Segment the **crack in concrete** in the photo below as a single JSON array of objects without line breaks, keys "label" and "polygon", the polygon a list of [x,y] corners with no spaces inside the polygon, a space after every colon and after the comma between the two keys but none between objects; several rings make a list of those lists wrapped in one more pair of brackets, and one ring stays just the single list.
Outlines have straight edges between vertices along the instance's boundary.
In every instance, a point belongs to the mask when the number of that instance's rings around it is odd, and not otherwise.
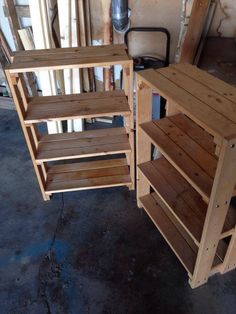
[{"label": "crack in concrete", "polygon": [[52,314],[49,297],[47,292],[48,288],[50,290],[52,287],[60,278],[61,267],[59,263],[57,263],[55,253],[53,249],[61,222],[63,222],[63,215],[65,206],[63,193],[61,193],[61,200],[62,204],[60,210],[57,220],[56,228],[55,228],[50,245],[47,252],[45,253],[43,258],[40,263],[39,268],[38,274],[39,282],[38,296],[41,298],[45,305],[47,309],[47,314]]}]

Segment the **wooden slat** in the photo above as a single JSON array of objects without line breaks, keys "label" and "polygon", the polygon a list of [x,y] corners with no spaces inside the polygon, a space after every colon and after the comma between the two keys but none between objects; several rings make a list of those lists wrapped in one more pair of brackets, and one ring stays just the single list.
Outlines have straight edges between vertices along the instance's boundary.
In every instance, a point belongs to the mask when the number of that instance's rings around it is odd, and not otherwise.
[{"label": "wooden slat", "polygon": [[194,0],[193,3],[190,18],[189,20],[187,29],[181,49],[180,56],[180,62],[186,62],[193,63],[201,37],[205,24],[211,0]]},{"label": "wooden slat", "polygon": [[[150,160],[151,156],[151,146],[147,136],[140,128],[140,124],[150,121],[152,118],[152,89],[138,80],[137,79],[136,90],[136,101],[137,105],[136,108],[136,126],[137,124],[136,131],[136,161],[137,165]],[[138,206],[141,207],[139,200],[140,197],[150,193],[150,186],[147,181],[137,168],[136,176],[137,184],[137,198]]]},{"label": "wooden slat", "polygon": [[44,49],[40,49],[24,52],[26,51],[20,51],[16,53],[16,58],[29,58],[32,56],[47,56],[52,55],[56,56],[60,55],[77,54],[78,56],[78,53],[82,56],[94,55],[103,56],[108,53],[112,52],[116,52],[120,55],[124,55],[127,48],[125,44],[114,44],[116,45],[112,45],[90,46],[88,51],[87,47],[72,47],[58,48]]},{"label": "wooden slat", "polygon": [[200,127],[190,119],[186,116],[183,114],[178,114],[173,117],[171,116],[168,117],[176,126],[188,135],[191,139],[197,143],[205,150],[209,153],[216,158],[215,151],[215,145],[212,136]]},{"label": "wooden slat", "polygon": [[167,117],[160,120],[154,122],[165,134],[169,136],[170,139],[186,152],[191,159],[195,162],[213,179],[215,174],[217,164],[217,160],[197,143],[190,137],[184,132],[175,125],[175,116],[172,116],[171,120]]},{"label": "wooden slat", "polygon": [[48,174],[64,173],[73,172],[83,170],[102,169],[114,167],[126,166],[127,162],[126,158],[118,158],[114,159],[111,159],[99,160],[83,162],[76,163],[56,164],[52,165],[54,166],[48,166]]},{"label": "wooden slat", "polygon": [[152,69],[148,69],[143,71],[138,74],[143,81],[147,84],[152,87],[159,92],[159,94],[168,100],[171,100],[181,111],[187,115],[195,122],[211,134],[217,137],[222,138],[230,138],[236,134],[236,125],[231,121],[220,114],[192,95],[169,80],[160,73]]},{"label": "wooden slat", "polygon": [[103,93],[92,93],[93,97],[88,94],[88,98],[84,94],[56,96],[52,96],[45,99],[45,103],[41,103],[44,101],[44,97],[39,97],[32,100],[29,104],[28,111],[25,120],[26,123],[30,123],[45,122],[49,120],[62,120],[71,119],[76,117],[81,118],[108,116],[121,115],[130,115],[130,110],[129,105],[127,99],[125,95],[116,97],[116,93],[114,93],[114,97],[110,97],[113,95],[110,92],[107,96],[105,92]]},{"label": "wooden slat", "polygon": [[8,18],[13,37],[14,43],[17,49],[23,50],[24,49],[17,30],[21,28],[17,14],[16,8],[14,2],[14,0],[5,0],[6,5],[8,10]]},{"label": "wooden slat", "polygon": [[[32,71],[45,70],[50,70],[63,69],[75,67],[82,68],[100,66],[106,66],[120,64],[129,64],[131,61],[125,50],[117,50],[117,51],[113,48],[108,48],[111,46],[103,46],[99,49],[94,49],[98,47],[87,47],[75,48],[78,50],[76,52],[72,52],[68,54],[64,51],[64,53],[55,53],[31,55],[29,54],[25,57],[22,55],[15,54],[14,60],[13,64],[9,66],[10,73],[28,72]],[[63,48],[58,48],[58,51],[62,49]]]},{"label": "wooden slat", "polygon": [[40,143],[46,142],[50,142],[68,140],[78,140],[82,139],[87,138],[87,139],[98,138],[102,136],[105,137],[119,135],[126,134],[126,131],[124,127],[116,127],[116,128],[96,129],[86,131],[82,132],[62,133],[58,134],[49,134],[41,135],[39,139]]},{"label": "wooden slat", "polygon": [[158,71],[169,80],[174,83],[182,89],[186,91],[202,102],[203,102],[214,110],[221,114],[228,119],[234,123],[236,123],[236,104],[222,96],[217,93],[201,83],[184,74],[176,69],[171,67],[163,68]]},{"label": "wooden slat", "polygon": [[149,137],[154,145],[156,145],[164,156],[183,176],[201,195],[204,199],[204,200],[208,201],[210,196],[211,191],[213,182],[212,178],[206,174],[206,173],[194,160],[190,158],[188,154],[180,147],[166,134],[153,122],[150,122],[140,125],[143,130]]},{"label": "wooden slat", "polygon": [[37,162],[49,161],[56,160],[89,157],[114,154],[125,153],[132,151],[131,150],[127,134],[123,134],[125,129],[119,128],[121,132],[113,135],[107,136],[107,130],[96,130],[97,136],[93,137],[94,132],[86,131],[78,133],[77,138],[69,133],[61,134],[63,135],[52,136],[52,141],[50,141],[50,135],[47,136],[47,141],[39,141],[37,154],[36,159]]},{"label": "wooden slat", "polygon": [[200,242],[204,221],[204,214],[206,214],[207,207],[200,197],[197,197],[194,189],[187,182],[163,157],[157,160],[148,162],[140,165],[139,168],[145,176],[155,191],[169,209],[175,216],[178,221],[185,229],[193,239],[198,246]]},{"label": "wooden slat", "polygon": [[229,205],[235,185],[236,172],[235,169],[235,140],[229,141],[231,142],[224,141],[222,147],[221,152],[213,185],[203,230],[201,244],[200,245],[193,277],[190,283],[193,288],[197,287],[206,282],[208,278],[213,262],[216,253],[217,245],[219,241],[224,224],[225,219],[227,215]]},{"label": "wooden slat", "polygon": [[161,233],[176,255],[187,271],[191,274],[193,273],[195,263],[196,259],[196,255],[195,253],[188,244],[175,226],[165,213],[158,203],[156,201],[154,197],[155,192],[151,194],[147,195],[140,198],[140,201],[144,208],[147,213],[155,225]]},{"label": "wooden slat", "polygon": [[[81,164],[78,170],[74,167],[73,172],[71,168],[69,168],[67,173],[65,164],[64,166],[63,172],[58,172],[58,167],[55,173],[53,170],[53,165],[47,179],[46,188],[46,193],[55,193],[59,192],[79,190],[99,188],[115,186],[127,185],[131,184],[131,179],[129,173],[129,169],[127,165],[120,165],[120,159],[118,161],[119,165],[115,165],[115,159],[110,167],[100,167],[99,164],[105,161],[96,161],[97,165],[93,164],[93,169],[86,169],[87,165],[86,164],[84,168]],[[68,165],[67,167],[72,167]]]},{"label": "wooden slat", "polygon": [[180,64],[172,65],[174,68],[188,76],[203,84],[211,90],[215,91],[215,92],[229,100],[235,103],[236,103],[236,88],[233,86],[219,79],[212,75],[211,75],[205,71],[199,69],[195,66],[192,66],[188,64],[182,63]]}]

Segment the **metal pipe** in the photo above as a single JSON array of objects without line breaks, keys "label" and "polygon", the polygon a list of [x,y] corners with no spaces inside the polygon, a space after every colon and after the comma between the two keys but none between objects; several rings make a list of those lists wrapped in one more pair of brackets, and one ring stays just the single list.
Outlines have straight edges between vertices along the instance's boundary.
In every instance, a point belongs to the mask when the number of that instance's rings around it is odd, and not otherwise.
[{"label": "metal pipe", "polygon": [[115,30],[120,33],[124,33],[129,27],[129,17],[128,0],[112,0],[112,22]]}]

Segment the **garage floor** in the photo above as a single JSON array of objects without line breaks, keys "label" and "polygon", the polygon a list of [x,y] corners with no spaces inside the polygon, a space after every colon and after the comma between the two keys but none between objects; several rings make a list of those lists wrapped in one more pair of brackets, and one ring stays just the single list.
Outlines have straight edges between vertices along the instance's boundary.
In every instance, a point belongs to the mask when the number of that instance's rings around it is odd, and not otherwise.
[{"label": "garage floor", "polygon": [[135,193],[125,188],[117,188],[58,194],[49,202],[43,202],[16,112],[8,110],[0,110],[0,174],[0,207],[1,211],[0,228],[0,313],[7,314],[62,313],[121,314],[130,313],[141,314],[152,313],[231,314],[236,312],[236,271],[231,272],[222,277],[217,275],[209,279],[208,284],[195,290],[191,289],[187,282],[188,278],[185,271],[145,213],[136,207]]}]

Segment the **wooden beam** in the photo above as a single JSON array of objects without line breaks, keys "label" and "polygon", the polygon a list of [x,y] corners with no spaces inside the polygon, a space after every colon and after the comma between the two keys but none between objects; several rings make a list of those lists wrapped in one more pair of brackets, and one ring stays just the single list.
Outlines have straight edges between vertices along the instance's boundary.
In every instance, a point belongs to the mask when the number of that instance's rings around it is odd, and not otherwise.
[{"label": "wooden beam", "polygon": [[[145,133],[141,130],[140,125],[151,120],[152,118],[152,89],[141,81],[138,76],[137,76],[136,107],[136,124],[137,128],[136,133],[136,143],[137,147],[136,152],[136,159],[137,165],[151,160],[151,144],[150,140]],[[137,202],[139,207],[142,207],[142,204],[140,202],[140,197],[144,196],[150,193],[150,185],[140,170],[137,167]]]},{"label": "wooden beam", "polygon": [[12,62],[13,60],[13,53],[10,47],[11,46],[9,46],[4,34],[3,33],[1,29],[0,30],[0,44],[3,50],[4,50],[4,54],[5,54],[9,62]]},{"label": "wooden beam", "polygon": [[33,35],[30,27],[28,27],[18,30],[18,32],[20,37],[25,50],[34,50],[35,48],[33,37]]},{"label": "wooden beam", "polygon": [[[82,47],[86,47],[87,45],[86,27],[85,12],[85,4],[83,0],[78,0],[78,6],[79,24],[79,30],[80,40],[80,44]],[[88,92],[90,89],[89,74],[88,69],[84,69],[82,70],[83,82],[83,89]]]},{"label": "wooden beam", "polygon": [[[103,32],[103,41],[104,45],[107,45],[112,44],[113,40],[113,32],[111,18],[111,0],[102,0],[101,2],[102,14],[102,18],[104,27]],[[103,76],[104,78],[104,86],[105,90],[112,90],[113,88],[112,83],[111,85],[112,77],[112,72],[111,68],[106,68],[105,67]]]},{"label": "wooden beam", "polygon": [[[44,49],[55,48],[52,40],[52,33],[49,21],[48,3],[47,0],[29,0],[29,4],[31,16],[32,26],[33,31],[35,48],[38,49]],[[57,89],[56,76],[55,71],[40,71],[38,75],[39,75],[43,96],[50,95],[57,95]],[[62,132],[62,126],[61,122],[48,122],[47,125],[49,133],[55,133]]]},{"label": "wooden beam", "polygon": [[197,50],[198,46],[202,33],[205,23],[209,8],[211,1],[212,0],[194,0],[194,2],[192,8],[190,19],[188,25],[187,31],[181,48],[180,55],[180,62],[193,63]]},{"label": "wooden beam", "polygon": [[12,0],[5,0],[6,7],[8,12],[8,18],[12,33],[14,42],[16,47],[16,50],[23,50],[23,45],[20,39],[20,37],[18,33],[18,31],[21,27],[20,26],[19,21],[16,10],[14,1]]}]

